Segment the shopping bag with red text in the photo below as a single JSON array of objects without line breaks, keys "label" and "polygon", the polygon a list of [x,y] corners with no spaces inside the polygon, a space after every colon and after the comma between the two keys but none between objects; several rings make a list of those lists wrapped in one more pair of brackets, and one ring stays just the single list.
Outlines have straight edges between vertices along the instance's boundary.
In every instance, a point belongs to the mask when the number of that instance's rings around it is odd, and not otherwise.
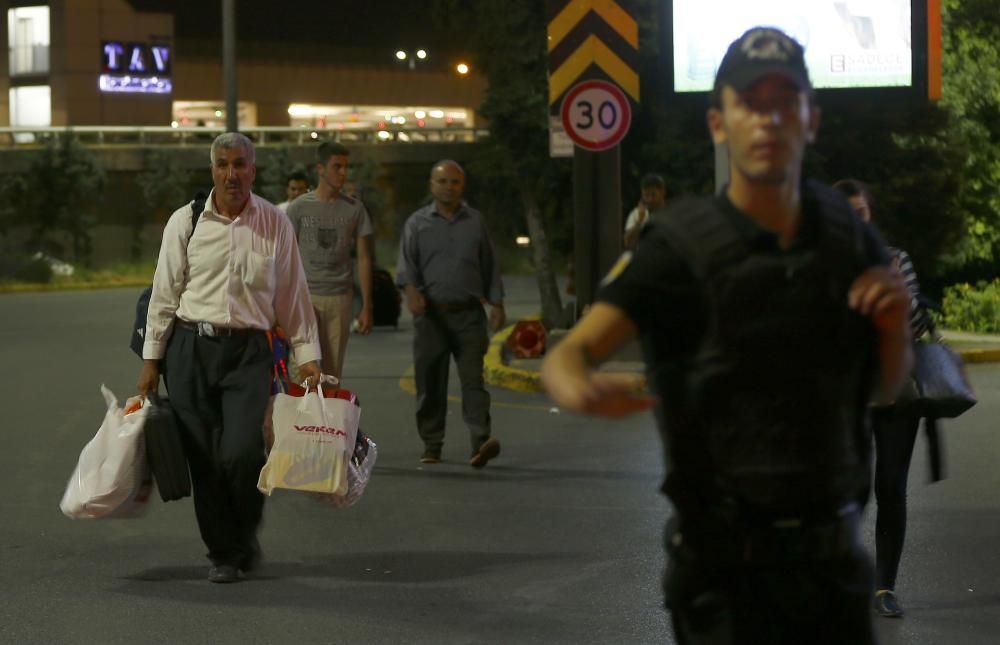
[{"label": "shopping bag with red text", "polygon": [[319,387],[308,391],[292,384],[288,393],[277,393],[272,416],[274,442],[258,481],[258,489],[269,496],[275,488],[344,495],[348,492],[347,474],[349,461],[354,449],[361,411],[353,394],[349,390]]}]

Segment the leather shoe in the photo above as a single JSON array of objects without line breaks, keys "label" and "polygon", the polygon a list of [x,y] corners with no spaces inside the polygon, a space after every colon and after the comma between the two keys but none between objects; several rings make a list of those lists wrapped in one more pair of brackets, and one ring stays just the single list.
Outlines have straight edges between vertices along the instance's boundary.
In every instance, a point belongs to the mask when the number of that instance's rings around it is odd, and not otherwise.
[{"label": "leather shoe", "polygon": [[493,438],[489,438],[482,444],[470,460],[470,465],[475,468],[483,468],[491,460],[498,456],[500,452],[500,442]]},{"label": "leather shoe", "polygon": [[904,613],[895,595],[894,591],[890,590],[881,590],[875,593],[874,604],[874,609],[881,617],[894,618],[902,617]]},{"label": "leather shoe", "polygon": [[236,567],[226,564],[218,564],[211,567],[208,574],[208,581],[214,583],[234,583],[239,581],[239,573]]}]

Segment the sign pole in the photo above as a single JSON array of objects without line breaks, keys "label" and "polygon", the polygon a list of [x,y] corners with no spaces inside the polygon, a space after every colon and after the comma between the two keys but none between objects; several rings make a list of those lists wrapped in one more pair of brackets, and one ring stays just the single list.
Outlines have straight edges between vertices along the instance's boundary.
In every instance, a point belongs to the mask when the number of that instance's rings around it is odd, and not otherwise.
[{"label": "sign pole", "polygon": [[579,148],[574,153],[574,262],[577,315],[582,315],[583,309],[593,303],[602,278],[611,268],[621,252],[622,247],[620,181],[620,150],[617,145],[610,149],[597,152]]},{"label": "sign pole", "polygon": [[237,77],[236,66],[235,0],[223,0],[222,4],[223,34],[223,63],[226,115],[226,129],[229,133],[238,131]]}]

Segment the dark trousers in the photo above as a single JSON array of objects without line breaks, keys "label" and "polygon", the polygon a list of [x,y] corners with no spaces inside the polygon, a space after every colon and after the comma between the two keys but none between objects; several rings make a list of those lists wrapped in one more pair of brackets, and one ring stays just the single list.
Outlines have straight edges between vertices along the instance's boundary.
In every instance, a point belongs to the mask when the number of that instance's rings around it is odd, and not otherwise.
[{"label": "dark trousers", "polygon": [[[858,543],[839,555],[805,561],[780,563],[725,565],[715,561],[713,550],[682,544],[668,547],[669,561],[664,586],[675,635],[679,645],[849,645],[868,645],[876,643],[871,622],[871,562]],[[668,530],[668,544],[673,534]]]},{"label": "dark trousers", "polygon": [[448,383],[451,357],[454,356],[461,385],[463,418],[469,430],[473,455],[490,436],[490,396],[485,387],[483,371],[484,357],[488,346],[487,321],[482,306],[455,311],[428,309],[425,314],[414,318],[415,332],[413,349],[417,400],[416,421],[419,434],[428,451],[440,452],[444,440],[447,409]]},{"label": "dark trousers", "polygon": [[908,474],[920,419],[911,415],[902,414],[893,407],[873,410],[872,417],[876,456],[874,490],[877,505],[876,522],[876,588],[894,590],[904,544],[907,518],[906,502]]},{"label": "dark trousers", "polygon": [[265,498],[256,488],[260,470],[265,462],[262,427],[269,396],[272,360],[264,332],[215,338],[198,336],[195,332],[175,326],[166,354],[165,379],[172,406],[182,431],[191,471],[195,509],[202,538],[208,549],[208,557],[213,563],[238,565],[252,556]]}]

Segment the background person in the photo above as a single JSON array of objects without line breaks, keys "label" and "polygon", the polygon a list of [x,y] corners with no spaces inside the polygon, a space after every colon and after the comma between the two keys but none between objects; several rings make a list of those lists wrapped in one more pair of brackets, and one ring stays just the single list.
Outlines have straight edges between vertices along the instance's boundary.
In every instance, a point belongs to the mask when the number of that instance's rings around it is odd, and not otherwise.
[{"label": "background person", "polygon": [[[903,610],[895,594],[895,585],[905,539],[907,511],[906,498],[908,475],[920,418],[904,409],[891,405],[872,409],[872,418],[875,447],[875,468],[874,489],[877,506],[876,521],[876,579],[874,605],[877,612],[884,617],[902,617]],[[888,247],[893,264],[902,274],[910,299],[910,323],[912,338],[917,339],[929,330],[929,316],[921,301],[920,290],[916,272],[908,255],[900,248]],[[846,196],[850,204],[865,222],[872,222],[874,202],[867,186],[856,179],[843,179],[833,186]]]},{"label": "background person", "polygon": [[[542,380],[552,399],[566,409],[614,418],[655,406],[669,470],[663,488],[674,508],[665,539],[669,560],[664,589],[677,640],[685,645],[738,643],[858,645],[875,642],[871,622],[871,569],[859,540],[860,506],[868,491],[870,444],[865,421],[877,365],[880,396],[894,398],[912,363],[906,291],[874,229],[860,222],[839,193],[801,177],[804,148],[815,139],[820,119],[800,44],[776,29],[754,27],[731,44],[719,67],[707,120],[714,144],[728,147],[731,182],[718,197],[679,201],[644,228],[634,254],[624,254],[620,271],[607,279],[595,305],[543,361]],[[657,399],[636,393],[636,378],[597,372],[594,368],[637,334],[641,338],[650,386]]]},{"label": "background person", "polygon": [[258,475],[265,462],[262,427],[269,398],[272,359],[265,332],[280,324],[287,332],[300,361],[299,380],[315,384],[319,376],[319,341],[294,232],[285,216],[274,205],[250,191],[256,175],[254,146],[240,133],[224,133],[215,139],[211,148],[211,169],[214,187],[192,232],[192,205],[175,210],[165,227],[149,302],[142,368],[137,387],[144,396],[156,391],[162,372],[189,460],[197,521],[212,564],[207,578],[213,583],[237,582],[241,572],[252,571],[261,557],[256,535],[262,516],[264,497],[257,489]]},{"label": "background person", "polygon": [[309,186],[308,179],[304,172],[299,171],[295,171],[288,176],[286,184],[286,200],[276,205],[283,212],[287,212],[288,205],[298,197],[309,192]]},{"label": "background person", "polygon": [[[465,172],[455,161],[445,160],[433,165],[430,181],[433,202],[415,212],[406,220],[400,246],[396,283],[405,289],[407,306],[413,315],[415,334],[413,347],[417,403],[416,420],[419,434],[424,443],[423,463],[439,463],[444,440],[450,358],[454,355],[462,391],[462,415],[469,430],[472,449],[470,465],[480,469],[500,453],[500,442],[491,436],[490,395],[485,387],[483,365],[489,341],[488,329],[501,329],[506,317],[503,304],[504,292],[493,244],[482,215],[463,201]],[[490,307],[489,326],[482,306],[488,303]]]},{"label": "background person", "polygon": [[365,335],[371,332],[373,314],[372,287],[372,268],[373,228],[369,214],[360,200],[343,192],[349,165],[349,150],[339,142],[325,141],[318,146],[316,168],[319,181],[315,190],[300,197],[290,204],[287,214],[297,236],[303,263],[320,331],[323,373],[341,379],[344,358],[352,321],[353,273],[352,246],[356,246],[362,305],[357,318],[358,333]]},{"label": "background person", "polygon": [[624,233],[624,245],[626,249],[633,249],[638,238],[641,230],[648,220],[649,214],[663,207],[666,202],[666,185],[662,176],[654,174],[647,174],[642,179],[640,184],[641,190],[641,198],[638,204],[628,215],[626,219]]}]

